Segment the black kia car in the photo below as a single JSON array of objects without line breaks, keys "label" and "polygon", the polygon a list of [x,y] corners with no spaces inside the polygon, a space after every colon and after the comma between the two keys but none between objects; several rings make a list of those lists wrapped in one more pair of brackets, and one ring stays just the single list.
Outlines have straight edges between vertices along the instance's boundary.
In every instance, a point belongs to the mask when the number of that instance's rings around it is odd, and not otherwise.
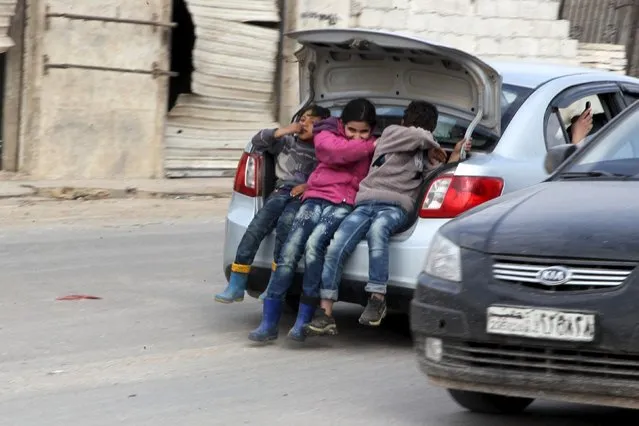
[{"label": "black kia car", "polygon": [[472,411],[491,413],[512,413],[524,410],[535,398],[634,408],[639,408],[639,218],[639,103],[635,103],[582,146],[568,145],[549,150],[545,166],[552,175],[547,181],[487,203],[444,225],[432,243],[411,305],[411,324],[421,367],[433,384],[446,388],[459,404]]}]

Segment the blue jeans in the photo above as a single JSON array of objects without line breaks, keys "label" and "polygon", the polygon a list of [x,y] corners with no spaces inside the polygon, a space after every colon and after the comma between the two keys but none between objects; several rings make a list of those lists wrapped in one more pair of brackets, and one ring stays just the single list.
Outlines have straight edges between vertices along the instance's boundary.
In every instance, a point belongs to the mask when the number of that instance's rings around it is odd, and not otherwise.
[{"label": "blue jeans", "polygon": [[322,299],[338,300],[338,292],[344,265],[357,246],[366,237],[368,241],[369,255],[369,277],[365,290],[370,293],[386,294],[386,290],[389,272],[389,238],[402,227],[407,219],[407,212],[398,205],[378,202],[367,202],[358,205],[353,211],[341,224],[328,248],[322,273],[322,279],[320,293]]},{"label": "blue jeans", "polygon": [[275,229],[276,231],[276,240],[274,250],[274,259],[276,262],[279,254],[293,223],[293,220],[301,205],[300,197],[292,197],[290,194],[291,188],[285,187],[272,193],[250,223],[244,235],[241,240],[236,253],[235,264],[251,266],[262,241],[267,236]]},{"label": "blue jeans", "polygon": [[319,298],[321,276],[326,250],[335,232],[344,218],[352,211],[352,207],[345,204],[334,204],[330,202],[318,199],[308,199],[303,203],[296,216],[277,263],[277,267],[272,276],[267,292],[267,298],[282,299],[292,284],[297,266],[304,253],[305,257],[305,266],[303,286],[303,299],[308,301]]}]

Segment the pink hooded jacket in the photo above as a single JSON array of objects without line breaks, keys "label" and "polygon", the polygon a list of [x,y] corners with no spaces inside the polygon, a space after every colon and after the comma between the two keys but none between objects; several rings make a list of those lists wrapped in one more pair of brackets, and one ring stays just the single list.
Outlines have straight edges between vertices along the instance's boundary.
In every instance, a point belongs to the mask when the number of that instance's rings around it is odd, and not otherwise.
[{"label": "pink hooded jacket", "polygon": [[329,201],[335,204],[343,203],[354,206],[355,199],[361,180],[367,175],[374,151],[374,136],[367,140],[350,140],[346,138],[342,122],[332,117],[319,123],[314,132],[317,132],[314,138],[315,151],[318,164],[316,168],[311,174],[307,182],[308,186],[301,200],[313,198]]}]

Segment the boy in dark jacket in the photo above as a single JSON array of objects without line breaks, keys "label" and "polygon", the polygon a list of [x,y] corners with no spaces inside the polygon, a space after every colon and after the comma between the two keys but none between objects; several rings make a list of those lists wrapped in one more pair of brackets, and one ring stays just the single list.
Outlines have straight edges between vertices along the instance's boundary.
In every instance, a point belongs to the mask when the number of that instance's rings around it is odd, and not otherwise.
[{"label": "boy in dark jacket", "polygon": [[252,263],[262,241],[275,227],[276,235],[273,269],[282,246],[292,225],[293,220],[301,205],[300,196],[305,190],[307,180],[317,163],[313,141],[313,124],[318,121],[330,117],[330,110],[317,106],[310,106],[304,112],[299,121],[279,129],[264,129],[254,136],[252,142],[257,152],[267,152],[276,155],[275,173],[277,178],[276,187],[249,225],[238,247],[235,260],[232,265],[229,283],[223,292],[215,295],[215,300],[222,303],[239,302],[243,300]]},{"label": "boy in dark jacket", "polygon": [[[361,181],[356,199],[356,207],[341,224],[327,251],[323,268],[320,292],[322,309],[318,309],[313,320],[306,328],[307,335],[337,334],[337,330],[332,314],[333,302],[338,300],[338,291],[343,266],[361,240],[367,238],[369,249],[369,279],[365,290],[371,294],[367,307],[359,320],[361,324],[378,326],[386,314],[385,294],[388,278],[390,237],[402,227],[414,208],[423,181],[424,171],[447,160],[447,155],[435,140],[431,132],[435,129],[438,117],[437,107],[427,102],[414,100],[406,109],[401,125],[388,126],[377,141],[372,163],[367,176]],[[448,162],[459,161],[460,149],[470,147],[468,142],[460,141]]]}]

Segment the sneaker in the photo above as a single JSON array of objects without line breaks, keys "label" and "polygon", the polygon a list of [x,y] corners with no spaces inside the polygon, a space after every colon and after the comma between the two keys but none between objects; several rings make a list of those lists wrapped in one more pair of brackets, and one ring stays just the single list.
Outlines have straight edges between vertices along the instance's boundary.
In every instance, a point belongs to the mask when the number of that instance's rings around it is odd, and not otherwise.
[{"label": "sneaker", "polygon": [[371,297],[368,302],[367,306],[362,314],[359,319],[359,323],[363,325],[374,326],[379,326],[387,313],[387,309],[385,300],[374,297]]},{"label": "sneaker", "polygon": [[327,315],[324,309],[318,308],[315,312],[314,316],[311,322],[304,327],[306,335],[310,336],[338,335],[337,331],[335,319],[331,316]]}]

